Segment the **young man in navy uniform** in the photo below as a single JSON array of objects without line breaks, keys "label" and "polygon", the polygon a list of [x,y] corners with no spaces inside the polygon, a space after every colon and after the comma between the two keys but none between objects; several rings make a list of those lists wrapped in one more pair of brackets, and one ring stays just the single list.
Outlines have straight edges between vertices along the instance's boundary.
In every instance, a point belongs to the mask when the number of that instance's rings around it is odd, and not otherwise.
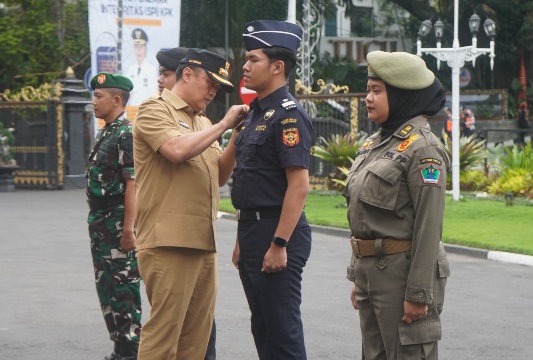
[{"label": "young man in navy uniform", "polygon": [[237,239],[232,261],[238,269],[251,313],[251,328],[259,358],[263,360],[307,359],[300,308],[302,272],[311,251],[311,231],[303,211],[309,187],[309,168],[312,126],[310,119],[302,107],[288,91],[287,80],[296,63],[296,52],[301,42],[302,30],[298,25],[280,21],[260,20],[245,24],[243,37],[247,52],[244,69],[244,84],[248,88],[256,91],[258,96],[250,105],[250,111],[235,140],[237,164],[233,174],[232,203],[237,210],[238,224]]}]

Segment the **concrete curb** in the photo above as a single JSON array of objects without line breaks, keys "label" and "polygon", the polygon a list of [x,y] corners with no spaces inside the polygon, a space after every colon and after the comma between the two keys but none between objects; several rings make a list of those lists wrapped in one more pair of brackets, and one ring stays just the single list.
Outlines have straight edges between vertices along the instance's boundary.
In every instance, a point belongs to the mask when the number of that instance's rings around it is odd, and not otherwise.
[{"label": "concrete curb", "polygon": [[[501,262],[528,266],[533,267],[533,256],[497,251],[493,251],[445,243],[444,246],[447,253],[451,253]],[[335,228],[331,227],[316,225],[311,225],[312,231],[324,234],[348,239],[350,236],[350,231],[346,229]],[[236,220],[235,214],[220,212],[219,211],[218,216],[220,218]]]}]

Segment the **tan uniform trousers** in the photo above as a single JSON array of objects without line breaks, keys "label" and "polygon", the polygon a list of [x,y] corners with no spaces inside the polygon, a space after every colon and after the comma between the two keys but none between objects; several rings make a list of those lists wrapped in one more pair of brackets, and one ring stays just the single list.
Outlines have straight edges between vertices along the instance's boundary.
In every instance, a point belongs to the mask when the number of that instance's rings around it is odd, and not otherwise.
[{"label": "tan uniform trousers", "polygon": [[[363,359],[368,360],[438,360],[437,342],[441,337],[441,331],[439,314],[435,302],[429,305],[428,315],[418,321],[408,324],[402,321],[404,311],[403,307],[410,264],[410,251],[392,255],[387,255],[382,258],[373,257],[356,258],[354,265],[355,269],[356,297],[359,308],[360,323],[363,346]],[[381,269],[377,266],[380,260],[385,261],[386,266]]]},{"label": "tan uniform trousers", "polygon": [[147,296],[151,306],[151,313],[150,318],[142,328],[138,360],[204,360],[213,321],[217,284],[217,256],[215,252],[179,247],[159,247],[139,251],[137,255],[141,276],[145,284]]}]

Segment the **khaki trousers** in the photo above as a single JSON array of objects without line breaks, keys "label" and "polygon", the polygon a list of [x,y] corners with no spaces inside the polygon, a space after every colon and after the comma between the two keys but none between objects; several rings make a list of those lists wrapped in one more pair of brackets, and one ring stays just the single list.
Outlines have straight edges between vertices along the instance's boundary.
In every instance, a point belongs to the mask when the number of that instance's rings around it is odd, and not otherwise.
[{"label": "khaki trousers", "polygon": [[382,269],[377,268],[378,257],[355,258],[356,288],[356,297],[359,308],[360,323],[363,346],[363,359],[368,360],[438,360],[438,341],[441,335],[439,314],[435,302],[429,305],[428,315],[421,320],[406,325],[402,320],[404,310],[403,306],[410,266],[409,252],[385,256],[386,267]]},{"label": "khaki trousers", "polygon": [[204,360],[213,321],[217,284],[217,253],[195,249],[175,247],[159,247],[140,251],[137,255],[141,276],[145,284],[147,296],[151,306],[150,318],[142,328],[138,360]]}]

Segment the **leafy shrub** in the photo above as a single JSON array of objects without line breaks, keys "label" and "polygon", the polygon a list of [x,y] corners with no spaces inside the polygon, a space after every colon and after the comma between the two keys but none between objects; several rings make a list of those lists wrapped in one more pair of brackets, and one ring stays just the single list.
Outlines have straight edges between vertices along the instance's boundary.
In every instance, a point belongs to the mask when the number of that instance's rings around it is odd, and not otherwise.
[{"label": "leafy shrub", "polygon": [[349,132],[344,135],[338,134],[331,134],[327,141],[324,137],[320,137],[321,144],[313,146],[311,150],[312,155],[335,166],[337,170],[333,173],[328,175],[328,180],[327,185],[329,189],[340,190],[345,182],[347,173],[346,169],[350,168],[361,145],[366,140],[364,136],[353,137]]},{"label": "leafy shrub", "polygon": [[[459,140],[459,167],[461,172],[473,167],[481,164],[483,160],[489,157],[489,153],[485,146],[485,140],[481,139],[475,134],[468,136],[461,136]],[[450,159],[452,159],[452,142],[450,137],[443,131],[442,136],[444,143],[444,147]]]},{"label": "leafy shrub", "polygon": [[471,191],[485,191],[490,184],[494,181],[493,177],[486,176],[483,171],[477,170],[468,170],[461,173],[460,176],[460,186],[462,190]]},{"label": "leafy shrub", "polygon": [[506,155],[500,159],[501,166],[505,169],[524,169],[533,172],[533,149],[530,142],[525,145],[526,146],[521,146],[521,150],[517,145],[514,145],[512,149],[504,148]]},{"label": "leafy shrub", "polygon": [[492,194],[500,195],[510,191],[515,195],[520,195],[528,197],[533,197],[533,172],[526,169],[522,169],[506,169],[495,182],[488,186],[487,191]]},{"label": "leafy shrub", "polygon": [[12,129],[5,128],[0,120],[0,163],[10,163],[13,158],[13,153],[10,147],[14,142],[14,137],[12,133]]}]

